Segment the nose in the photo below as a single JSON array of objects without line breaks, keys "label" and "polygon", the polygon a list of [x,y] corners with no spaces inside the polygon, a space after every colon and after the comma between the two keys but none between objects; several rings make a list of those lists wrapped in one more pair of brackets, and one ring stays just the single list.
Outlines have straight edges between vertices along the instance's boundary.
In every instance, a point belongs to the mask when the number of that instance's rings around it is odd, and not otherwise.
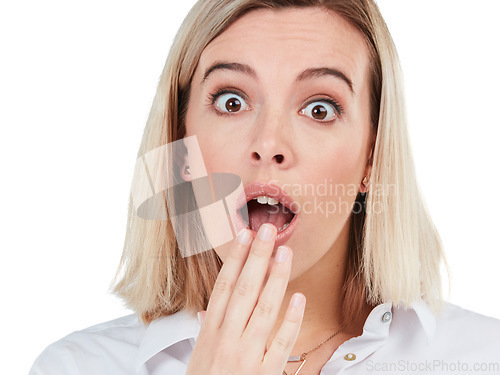
[{"label": "nose", "polygon": [[291,145],[292,139],[292,129],[288,126],[284,116],[272,115],[263,115],[258,117],[256,126],[253,127],[253,141],[250,146],[250,162],[252,166],[271,167],[275,167],[281,169],[288,169],[293,163],[293,154]]}]

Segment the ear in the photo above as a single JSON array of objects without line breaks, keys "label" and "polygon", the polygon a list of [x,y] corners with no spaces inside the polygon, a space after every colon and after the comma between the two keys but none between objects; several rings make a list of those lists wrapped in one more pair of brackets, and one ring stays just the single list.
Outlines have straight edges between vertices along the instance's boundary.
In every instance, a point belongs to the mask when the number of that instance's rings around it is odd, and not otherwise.
[{"label": "ear", "polygon": [[367,193],[369,190],[369,185],[371,177],[372,168],[373,160],[373,154],[374,146],[372,142],[370,149],[370,153],[364,171],[361,183],[360,184],[360,192],[363,193]]},{"label": "ear", "polygon": [[189,182],[193,179],[192,178],[187,160],[186,159],[184,163],[181,167],[180,165],[180,173],[181,177],[184,181]]}]

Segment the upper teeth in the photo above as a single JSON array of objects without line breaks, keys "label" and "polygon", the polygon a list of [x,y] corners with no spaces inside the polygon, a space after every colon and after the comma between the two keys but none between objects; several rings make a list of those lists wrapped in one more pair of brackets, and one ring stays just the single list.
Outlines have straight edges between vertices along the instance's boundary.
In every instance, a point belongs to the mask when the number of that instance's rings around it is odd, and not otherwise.
[{"label": "upper teeth", "polygon": [[275,205],[279,203],[280,202],[276,199],[266,196],[258,196],[257,198],[253,198],[255,199],[259,202],[258,203],[264,204]]}]

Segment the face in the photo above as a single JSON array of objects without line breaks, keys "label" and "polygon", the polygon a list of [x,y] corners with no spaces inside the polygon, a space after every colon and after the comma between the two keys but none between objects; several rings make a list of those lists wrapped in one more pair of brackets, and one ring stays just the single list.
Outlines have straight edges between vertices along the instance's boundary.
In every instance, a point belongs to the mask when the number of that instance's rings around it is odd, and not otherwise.
[{"label": "face", "polygon": [[[368,160],[372,138],[369,110],[369,55],[363,37],[352,25],[336,14],[317,8],[279,10],[258,10],[248,13],[233,24],[205,48],[193,77],[186,119],[186,137],[196,134],[208,173],[220,172],[236,174],[241,177],[246,192],[254,193],[259,190],[256,186],[269,185],[266,195],[271,195],[279,189],[291,199],[286,204],[295,214],[292,225],[285,229],[280,241],[290,247],[294,253],[291,278],[295,278],[313,265],[329,251],[339,251],[338,240],[348,229],[349,218],[357,193],[362,190],[361,181],[370,171]],[[253,200],[248,205],[252,229],[256,230],[261,222],[275,222],[279,233],[285,221],[290,220],[290,214],[268,217],[266,212],[287,211],[280,205],[265,205]],[[216,250],[223,261],[228,247],[222,247]]]}]

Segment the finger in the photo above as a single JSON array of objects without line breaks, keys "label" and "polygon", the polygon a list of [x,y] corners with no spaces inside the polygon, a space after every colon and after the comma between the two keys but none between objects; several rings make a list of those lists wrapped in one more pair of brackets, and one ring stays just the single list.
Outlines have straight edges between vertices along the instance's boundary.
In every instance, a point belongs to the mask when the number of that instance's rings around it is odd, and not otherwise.
[{"label": "finger", "polygon": [[271,224],[263,224],[259,229],[257,236],[252,245],[246,262],[237,281],[229,302],[222,327],[231,331],[231,334],[242,334],[246,326],[254,308],[258,297],[261,291],[261,287],[268,268],[269,261],[272,253],[277,230],[275,226]]},{"label": "finger", "polygon": [[230,298],[237,280],[248,256],[248,253],[253,237],[250,230],[244,229],[238,235],[234,241],[227,255],[223,265],[220,270],[212,291],[207,308],[204,325],[208,329],[215,329],[220,327],[223,321]]},{"label": "finger", "polygon": [[262,358],[265,352],[265,348],[276,321],[288,283],[290,275],[292,259],[292,253],[291,249],[285,246],[280,246],[277,251],[269,277],[262,292],[242,337],[245,340],[250,341],[257,344],[252,346],[257,351],[261,351],[254,353]]},{"label": "finger", "polygon": [[265,367],[277,373],[283,369],[284,369],[291,351],[297,339],[303,317],[306,300],[304,295],[300,293],[295,293],[292,297],[283,322],[272,341],[270,346],[264,357],[264,361],[263,362]]}]

